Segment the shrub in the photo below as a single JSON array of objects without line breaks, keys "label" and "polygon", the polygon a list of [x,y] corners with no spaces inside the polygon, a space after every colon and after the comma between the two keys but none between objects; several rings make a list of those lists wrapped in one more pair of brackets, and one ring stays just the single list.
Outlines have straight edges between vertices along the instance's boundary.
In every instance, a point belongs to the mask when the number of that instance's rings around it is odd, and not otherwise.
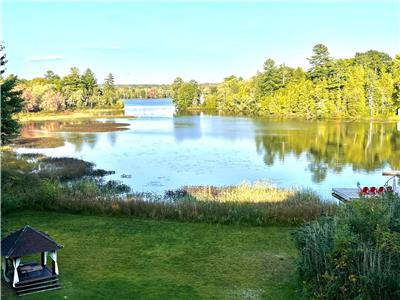
[{"label": "shrub", "polygon": [[400,204],[400,197],[394,194],[378,198],[357,200],[342,206],[335,217],[324,218],[302,226],[294,235],[296,245],[299,251],[298,268],[301,277],[304,283],[304,293],[308,298],[319,299],[400,299]]}]

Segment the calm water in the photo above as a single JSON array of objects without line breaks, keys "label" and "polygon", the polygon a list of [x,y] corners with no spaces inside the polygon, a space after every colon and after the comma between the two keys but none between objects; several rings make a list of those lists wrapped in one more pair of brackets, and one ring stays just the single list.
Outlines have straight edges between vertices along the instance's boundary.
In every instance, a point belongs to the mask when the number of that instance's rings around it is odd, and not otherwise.
[{"label": "calm water", "polygon": [[[130,185],[134,190],[159,192],[187,185],[231,185],[247,181],[252,182],[260,180],[271,182],[282,187],[299,186],[310,187],[328,198],[332,187],[356,187],[357,180],[363,185],[381,185],[385,179],[380,175],[383,169],[400,168],[400,125],[394,122],[389,123],[375,122],[360,122],[276,120],[239,117],[225,117],[199,113],[195,115],[174,116],[174,108],[170,100],[129,100],[125,102],[125,116],[134,115],[138,118],[101,119],[88,121],[59,121],[37,122],[26,124],[23,131],[25,136],[42,136],[61,137],[65,142],[64,146],[55,148],[33,149],[19,148],[19,152],[29,152],[42,153],[52,156],[71,156],[94,162],[98,168],[117,171],[107,178],[120,180]],[[124,123],[110,132],[92,132],[99,122]]]}]

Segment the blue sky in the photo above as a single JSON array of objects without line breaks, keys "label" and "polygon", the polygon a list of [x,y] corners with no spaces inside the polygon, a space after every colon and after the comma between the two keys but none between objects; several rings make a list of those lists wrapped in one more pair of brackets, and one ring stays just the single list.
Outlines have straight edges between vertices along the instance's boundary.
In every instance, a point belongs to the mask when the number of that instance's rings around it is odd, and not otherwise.
[{"label": "blue sky", "polygon": [[217,82],[232,74],[248,78],[256,73],[268,57],[291,66],[307,67],[306,57],[310,57],[312,46],[319,42],[327,45],[333,57],[351,57],[357,52],[374,49],[386,52],[393,56],[400,51],[400,8],[398,2],[304,2],[224,2],[174,2],[143,3],[131,1],[114,2],[102,1],[57,1],[27,2],[4,0],[2,4],[2,39],[5,43],[9,62],[7,66],[8,72],[27,79],[43,75],[46,70],[50,69],[61,75],[67,74],[70,67],[76,66],[82,71],[89,67],[94,71],[100,83],[109,71],[113,73],[117,83],[170,83],[177,75],[186,80],[194,79],[200,82]]}]

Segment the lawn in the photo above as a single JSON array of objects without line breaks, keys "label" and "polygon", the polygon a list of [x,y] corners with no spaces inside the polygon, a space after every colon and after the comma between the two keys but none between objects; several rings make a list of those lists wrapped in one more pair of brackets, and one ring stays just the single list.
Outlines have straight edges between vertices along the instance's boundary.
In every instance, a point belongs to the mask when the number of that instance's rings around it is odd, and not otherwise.
[{"label": "lawn", "polygon": [[[46,232],[65,247],[59,251],[60,282],[62,286],[62,290],[33,294],[24,299],[190,299],[296,299],[297,280],[293,260],[297,254],[290,236],[295,227],[281,227],[277,226],[261,227],[183,223],[168,221],[143,220],[125,217],[107,217],[87,216],[45,212],[32,212],[28,211],[3,216],[2,223],[3,234],[13,231],[27,224]],[[12,299],[17,298],[11,288],[2,281],[2,299]]]}]

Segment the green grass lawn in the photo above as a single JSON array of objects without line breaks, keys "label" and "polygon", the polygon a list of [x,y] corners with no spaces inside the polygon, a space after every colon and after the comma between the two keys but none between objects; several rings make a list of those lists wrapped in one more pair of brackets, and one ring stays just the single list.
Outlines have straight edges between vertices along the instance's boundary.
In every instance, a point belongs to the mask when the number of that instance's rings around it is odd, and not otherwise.
[{"label": "green grass lawn", "polygon": [[[46,232],[65,247],[59,251],[59,261],[61,290],[34,294],[23,298],[27,299],[296,299],[296,278],[294,264],[296,253],[291,237],[294,227],[250,227],[244,226],[197,224],[112,217],[97,217],[45,212],[21,212],[2,217],[2,234],[13,231],[27,224]],[[2,281],[2,299],[17,299],[11,288]]]}]

